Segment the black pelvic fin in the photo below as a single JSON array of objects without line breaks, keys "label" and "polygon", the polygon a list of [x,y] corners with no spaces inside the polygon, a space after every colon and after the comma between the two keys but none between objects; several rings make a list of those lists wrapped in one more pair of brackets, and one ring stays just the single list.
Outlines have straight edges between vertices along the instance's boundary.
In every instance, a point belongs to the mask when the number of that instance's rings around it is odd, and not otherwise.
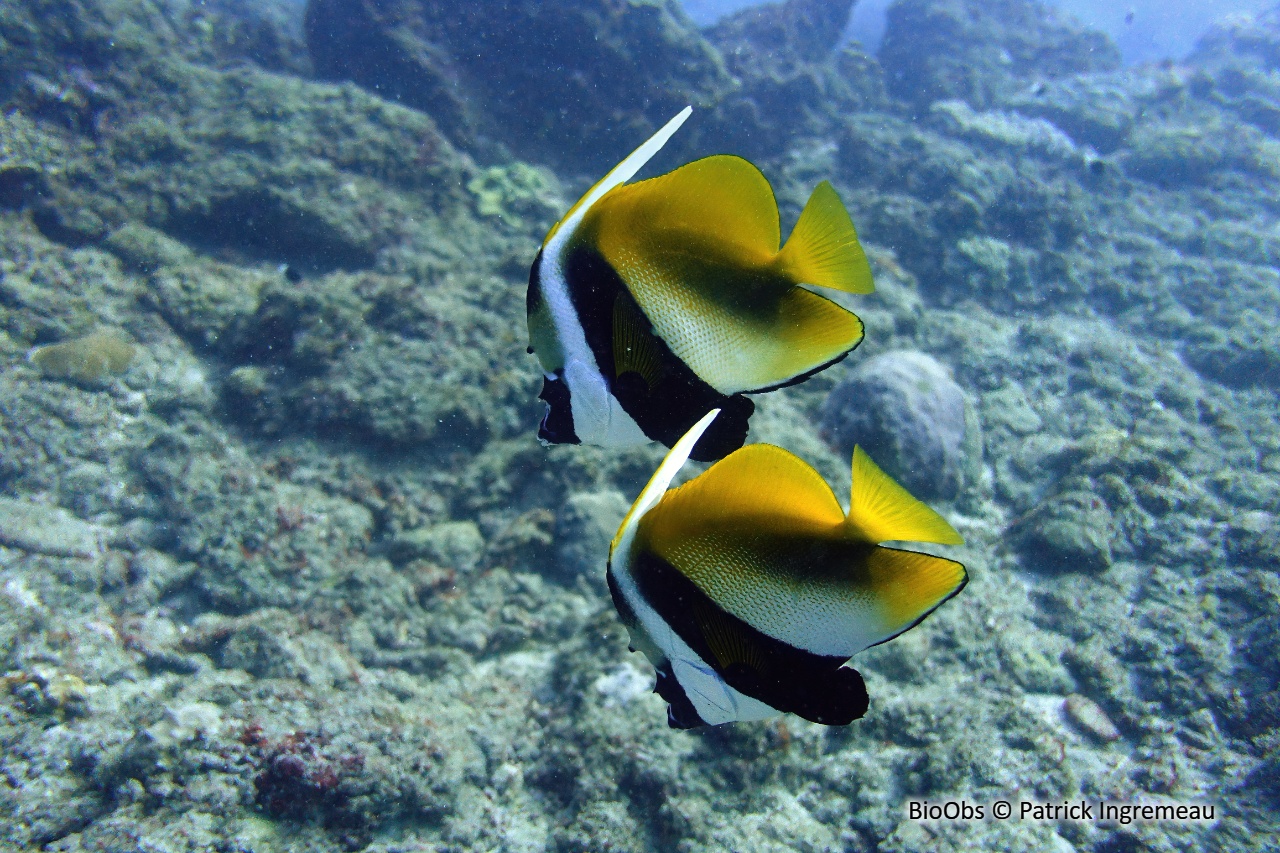
[{"label": "black pelvic fin", "polygon": [[674,675],[669,662],[665,662],[657,671],[657,682],[654,692],[668,702],[667,718],[669,727],[675,729],[689,729],[706,725],[696,710],[684,689]]},{"label": "black pelvic fin", "polygon": [[566,382],[558,375],[555,379],[544,377],[544,383],[538,398],[547,403],[547,411],[539,425],[538,438],[554,444],[580,444],[580,439],[575,433],[569,390]]}]

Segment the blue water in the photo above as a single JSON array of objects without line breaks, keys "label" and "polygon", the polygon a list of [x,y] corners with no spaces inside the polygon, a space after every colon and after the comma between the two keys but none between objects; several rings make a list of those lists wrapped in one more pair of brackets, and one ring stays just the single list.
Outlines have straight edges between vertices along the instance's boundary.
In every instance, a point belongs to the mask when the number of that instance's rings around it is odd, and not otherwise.
[{"label": "blue water", "polygon": [[[1269,0],[1134,0],[1115,2],[1104,0],[1056,0],[1047,4],[1075,16],[1083,24],[1106,33],[1119,45],[1127,63],[1179,59],[1187,54],[1204,31],[1216,21],[1235,13],[1261,11],[1273,5]],[[892,0],[859,0],[852,14],[846,34],[874,51],[884,33],[884,15]],[[754,5],[750,0],[684,0],[686,11],[700,24],[707,25],[734,11]]]}]

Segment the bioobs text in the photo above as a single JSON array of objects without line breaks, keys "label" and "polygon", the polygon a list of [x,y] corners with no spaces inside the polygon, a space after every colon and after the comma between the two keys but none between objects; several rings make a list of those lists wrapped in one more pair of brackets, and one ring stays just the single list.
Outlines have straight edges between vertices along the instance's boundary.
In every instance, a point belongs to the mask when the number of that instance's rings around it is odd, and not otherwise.
[{"label": "bioobs text", "polygon": [[966,800],[956,801],[947,801],[941,804],[925,801],[909,801],[907,804],[908,820],[959,820],[963,821],[984,820],[986,816],[985,812],[986,806],[981,804],[970,804]]}]

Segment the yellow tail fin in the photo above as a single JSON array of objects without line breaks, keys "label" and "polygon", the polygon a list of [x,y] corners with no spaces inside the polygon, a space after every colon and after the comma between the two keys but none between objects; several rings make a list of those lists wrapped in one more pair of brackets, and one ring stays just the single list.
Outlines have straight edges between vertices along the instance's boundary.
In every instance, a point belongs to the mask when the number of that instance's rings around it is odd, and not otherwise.
[{"label": "yellow tail fin", "polygon": [[963,539],[941,515],[916,498],[879,468],[860,447],[855,446],[852,463],[852,484],[850,506],[847,524],[853,534],[867,542],[876,543],[893,540],[928,542],[957,545],[963,544]]},{"label": "yellow tail fin", "polygon": [[870,293],[875,290],[870,267],[850,217],[839,197],[829,182],[823,181],[813,192],[787,242],[778,255],[777,264],[782,273],[797,282],[854,293]]}]

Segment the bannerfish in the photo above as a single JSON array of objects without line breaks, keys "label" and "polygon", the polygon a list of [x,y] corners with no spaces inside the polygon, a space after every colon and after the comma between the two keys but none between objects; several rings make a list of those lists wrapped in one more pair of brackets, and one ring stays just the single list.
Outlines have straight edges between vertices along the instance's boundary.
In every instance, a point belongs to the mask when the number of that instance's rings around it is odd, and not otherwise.
[{"label": "bannerfish", "polygon": [[854,654],[908,631],[964,587],[968,576],[961,562],[878,544],[898,540],[962,545],[963,540],[948,522],[881,471],[860,447],[853,450],[851,506],[845,514],[826,481],[811,466],[779,447],[757,443],[739,449],[675,490],[666,489],[718,413],[713,409],[675,444],[629,511],[611,544],[607,578],[613,601],[630,634],[632,651],[642,651],[658,671],[655,692],[668,702],[668,723],[673,729],[763,719],[787,712],[826,725],[845,725],[865,714],[869,699],[862,676],[845,664]]},{"label": "bannerfish", "polygon": [[813,192],[786,243],[780,248],[779,212],[772,188],[762,173],[746,159],[728,155],[707,156],[656,178],[626,184],[692,113],[687,107],[591,188],[549,232],[531,268],[526,307],[531,353],[536,353],[545,375],[540,397],[548,406],[538,432],[543,443],[585,443],[619,448],[655,440],[669,447],[707,411],[718,407],[723,413],[692,450],[693,460],[717,460],[744,443],[754,404],[743,393],[758,393],[793,384],[843,359],[864,337],[859,317],[800,284],[859,294],[873,292],[872,273],[849,215],[832,186],[824,181]]}]

